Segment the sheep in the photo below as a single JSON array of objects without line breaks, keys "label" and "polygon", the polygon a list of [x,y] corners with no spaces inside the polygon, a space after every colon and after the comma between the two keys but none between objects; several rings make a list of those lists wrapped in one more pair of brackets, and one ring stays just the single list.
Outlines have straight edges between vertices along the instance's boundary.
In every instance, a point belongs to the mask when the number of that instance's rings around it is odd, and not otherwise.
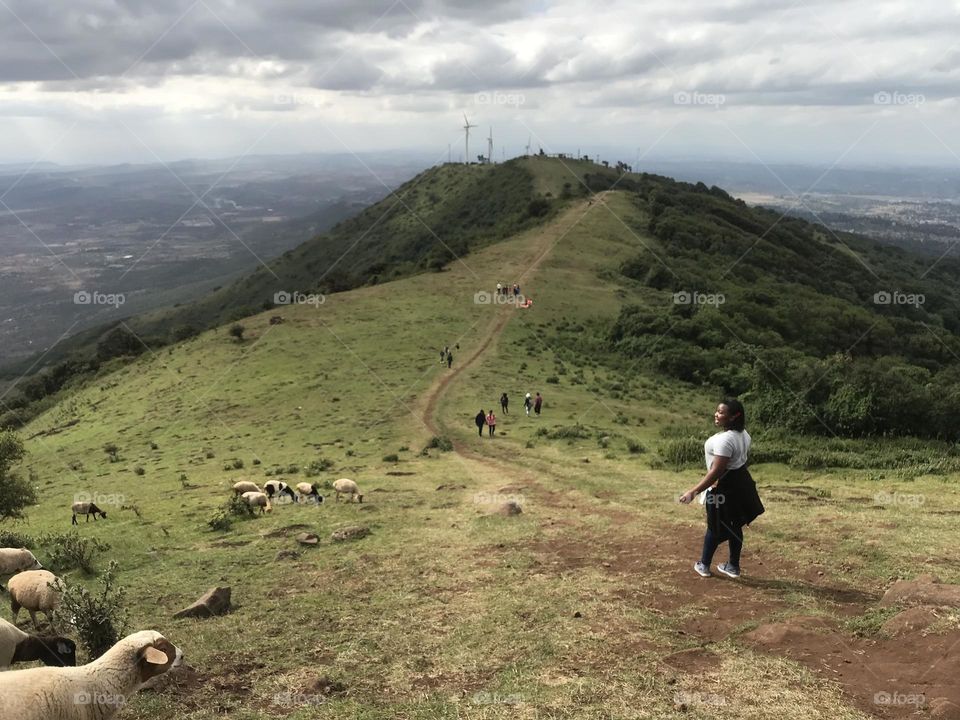
[{"label": "sheep", "polygon": [[151,679],[182,665],[183,653],[160,633],[148,630],[135,633],[119,641],[101,657],[88,664],[78,667],[42,667],[0,673],[0,717],[21,720],[110,720]]},{"label": "sheep", "polygon": [[86,515],[86,520],[88,523],[92,514],[95,521],[98,513],[102,519],[106,519],[107,515],[105,511],[101,510],[96,504],[89,502],[77,501],[72,504],[71,509],[73,514],[72,519],[72,525],[77,525],[77,515]]},{"label": "sheep", "polygon": [[19,662],[42,661],[45,665],[58,666],[76,666],[76,645],[74,641],[62,636],[44,637],[29,635],[7,621],[0,619],[0,670]]},{"label": "sheep", "polygon": [[36,612],[44,612],[47,617],[48,623],[52,624],[53,613],[58,609],[64,586],[63,581],[51,572],[44,570],[31,570],[16,575],[8,582],[7,587],[11,601],[11,609],[14,623],[16,623],[21,608],[27,610],[35,627],[39,630],[39,626],[36,616]]},{"label": "sheep", "polygon": [[297,496],[292,488],[284,482],[277,480],[269,480],[264,485],[264,491],[272,500],[275,495],[281,495],[285,494],[289,496],[293,502],[297,502],[298,500]]},{"label": "sheep", "polygon": [[333,487],[336,493],[336,501],[339,501],[341,494],[349,495],[351,498],[356,497],[358,501],[362,503],[363,496],[360,491],[357,485],[353,480],[343,478],[333,482]]},{"label": "sheep", "polygon": [[297,491],[305,498],[310,497],[314,497],[317,504],[324,503],[324,496],[319,493],[317,487],[311,483],[301,482],[296,485]]},{"label": "sheep", "polygon": [[260,507],[260,514],[273,511],[270,499],[264,492],[244,492],[241,496],[250,508],[252,513],[254,507]]},{"label": "sheep", "polygon": [[233,485],[233,490],[236,495],[241,495],[247,492],[262,492],[260,488],[256,483],[249,481],[239,481]]},{"label": "sheep", "polygon": [[0,548],[0,576],[6,576],[29,570],[36,570],[43,569],[41,565],[31,551],[23,548]]}]

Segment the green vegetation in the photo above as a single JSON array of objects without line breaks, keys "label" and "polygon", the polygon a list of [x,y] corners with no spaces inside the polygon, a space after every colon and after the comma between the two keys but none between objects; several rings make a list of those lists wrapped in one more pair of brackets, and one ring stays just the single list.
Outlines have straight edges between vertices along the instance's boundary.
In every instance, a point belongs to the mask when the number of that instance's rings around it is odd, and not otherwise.
[{"label": "green vegetation", "polygon": [[25,448],[20,438],[12,432],[6,431],[0,431],[0,522],[9,519],[23,518],[26,508],[37,501],[36,493],[31,483],[12,471],[12,467],[20,462],[25,454]]}]

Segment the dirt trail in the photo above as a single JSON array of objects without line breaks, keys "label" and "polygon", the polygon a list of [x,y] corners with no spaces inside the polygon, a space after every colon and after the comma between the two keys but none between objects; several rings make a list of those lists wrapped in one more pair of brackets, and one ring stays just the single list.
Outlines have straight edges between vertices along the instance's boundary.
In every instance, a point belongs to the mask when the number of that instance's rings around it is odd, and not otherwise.
[{"label": "dirt trail", "polygon": [[[736,581],[718,577],[702,579],[691,569],[702,539],[702,531],[684,526],[664,526],[638,537],[614,534],[585,543],[575,534],[524,547],[538,557],[537,563],[546,570],[566,572],[587,568],[629,578],[655,572],[662,580],[655,591],[639,590],[627,581],[619,597],[666,614],[684,617],[682,634],[698,642],[699,647],[662,657],[663,664],[676,670],[700,674],[718,665],[719,658],[710,647],[729,638],[758,651],[795,660],[827,679],[840,683],[853,704],[868,714],[883,718],[903,718],[916,715],[916,702],[896,703],[897,698],[923,696],[924,708],[936,717],[960,719],[960,686],[955,673],[960,657],[960,629],[929,637],[921,629],[892,637],[858,638],[842,626],[842,619],[860,616],[878,603],[879,592],[838,585],[816,568],[800,566],[786,558],[765,556],[747,545],[749,572]],[[510,477],[543,508],[566,511],[575,502],[578,512],[605,515],[624,528],[637,528],[637,517],[625,510],[613,508],[564,488],[554,471],[521,467],[522,454],[506,457],[496,446],[476,448],[454,440],[454,451],[464,463],[473,464],[481,476]],[[443,435],[437,416],[440,403],[451,386],[465,371],[477,365],[490,347],[496,343],[516,310],[512,305],[497,308],[476,349],[455,368],[445,373],[429,387],[419,404],[423,422],[433,435]],[[603,198],[605,193],[576,205],[551,225],[564,228],[558,233],[545,228],[533,247],[535,258],[523,276],[527,287],[559,239]],[[804,608],[813,603],[840,620],[804,615]],[[690,617],[690,607],[709,608],[709,612]],[[720,548],[715,561],[724,559],[725,547]],[[810,600],[797,605],[797,595]]]}]

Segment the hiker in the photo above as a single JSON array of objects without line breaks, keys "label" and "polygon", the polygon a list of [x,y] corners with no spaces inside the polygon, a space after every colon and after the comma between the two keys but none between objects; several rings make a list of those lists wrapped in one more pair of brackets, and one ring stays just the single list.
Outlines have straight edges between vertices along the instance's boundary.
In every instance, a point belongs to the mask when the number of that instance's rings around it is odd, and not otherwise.
[{"label": "hiker", "polygon": [[440,360],[441,364],[445,361],[446,350],[442,349],[440,352]]},{"label": "hiker", "polygon": [[496,292],[498,297],[502,295],[502,287],[501,283],[498,282],[496,288]]},{"label": "hiker", "polygon": [[729,561],[716,566],[718,571],[732,578],[740,577],[740,558],[743,542],[743,528],[765,511],[747,466],[751,440],[749,433],[745,429],[745,412],[742,404],[737,399],[728,399],[719,404],[714,414],[714,423],[722,429],[707,440],[704,446],[706,463],[708,471],[701,481],[678,498],[681,504],[688,504],[700,493],[706,490],[701,502],[705,505],[707,522],[701,558],[693,567],[701,577],[711,577],[710,565],[717,546],[726,541],[729,546]]},{"label": "hiker", "polygon": [[496,419],[493,410],[491,409],[486,417],[486,423],[488,427],[490,437],[493,437],[495,433]]},{"label": "hiker", "polygon": [[501,409],[504,414],[508,414],[508,406],[509,400],[507,395],[504,391],[501,396],[500,401]]},{"label": "hiker", "polygon": [[481,407],[479,412],[475,418],[475,423],[478,428],[479,435],[482,439],[483,435],[483,429],[486,424],[486,417],[485,413]]},{"label": "hiker", "polygon": [[524,402],[524,406],[527,417],[528,415],[529,417],[532,404],[531,395],[528,391],[525,396]]},{"label": "hiker", "polygon": [[452,365],[453,356],[449,349],[446,356],[446,360],[448,368],[449,369]]},{"label": "hiker", "polygon": [[534,403],[534,410],[536,415],[538,416],[540,415],[543,401],[541,394],[537,391],[536,396]]},{"label": "hiker", "polygon": [[515,298],[519,296],[520,294],[520,289],[518,284],[514,284],[513,289],[513,294]]}]

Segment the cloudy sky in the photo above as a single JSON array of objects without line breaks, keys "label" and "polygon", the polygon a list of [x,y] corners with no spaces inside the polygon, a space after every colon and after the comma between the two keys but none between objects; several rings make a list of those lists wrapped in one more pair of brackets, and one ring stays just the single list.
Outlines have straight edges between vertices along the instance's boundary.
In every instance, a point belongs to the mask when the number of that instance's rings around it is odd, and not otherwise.
[{"label": "cloudy sky", "polygon": [[616,148],[631,157],[795,161],[848,165],[929,164],[960,166],[960,0],[629,0],[475,0],[59,0],[0,0],[0,162],[109,162],[315,151],[414,150],[463,157],[463,113],[475,123],[473,155],[492,124],[497,156],[519,154],[528,142],[549,152]]}]

